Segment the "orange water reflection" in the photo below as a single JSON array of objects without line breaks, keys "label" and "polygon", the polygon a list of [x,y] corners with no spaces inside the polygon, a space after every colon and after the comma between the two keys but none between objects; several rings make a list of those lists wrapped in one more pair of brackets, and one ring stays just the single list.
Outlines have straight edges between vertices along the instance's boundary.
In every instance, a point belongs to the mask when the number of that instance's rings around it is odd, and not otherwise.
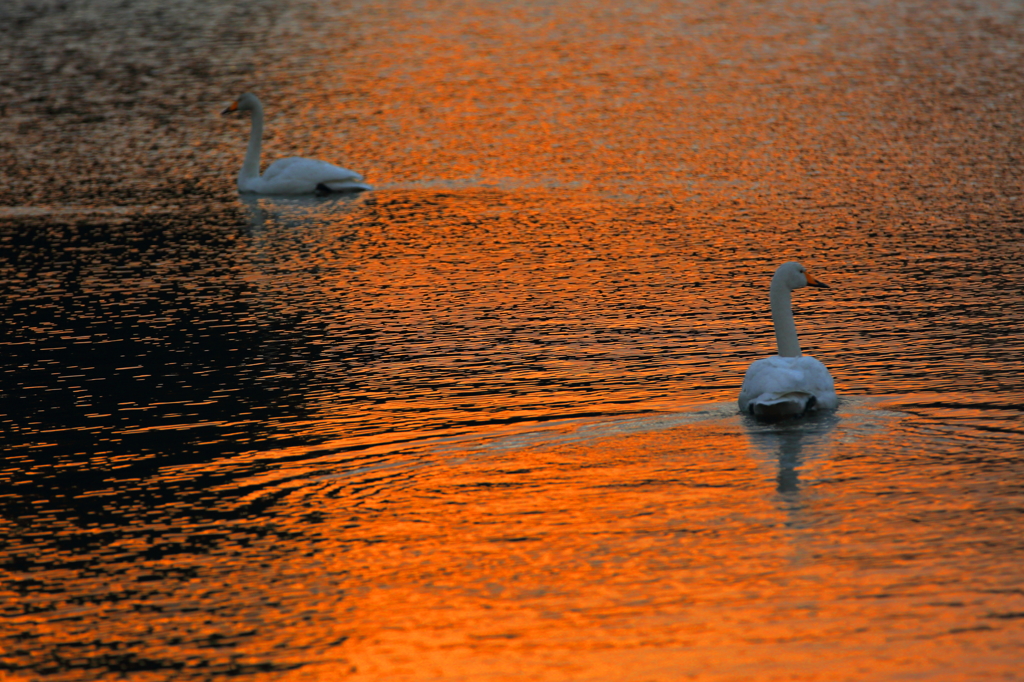
[{"label": "orange water reflection", "polygon": [[[968,679],[978,671],[1011,677],[1019,663],[1020,615],[1018,516],[1021,438],[1019,402],[997,406],[965,396],[924,396],[892,402],[847,401],[837,415],[782,427],[758,425],[738,416],[731,404],[633,419],[572,421],[457,438],[436,436],[383,447],[345,442],[166,468],[158,476],[94,492],[116,522],[82,528],[51,502],[31,521],[49,544],[33,546],[31,532],[7,549],[4,630],[23,632],[0,660],[61,679],[116,679],[126,669],[136,679],[194,678],[242,673],[255,679],[614,679],[741,678],[880,679],[911,673],[941,679]],[[176,489],[178,501],[153,503]]]},{"label": "orange water reflection", "polygon": [[[853,412],[807,429],[761,430],[734,418],[550,446],[501,448],[419,470],[404,484],[378,489],[367,503],[326,511],[318,569],[342,578],[337,618],[351,636],[321,663],[303,667],[293,679],[327,679],[341,668],[353,679],[423,680],[464,676],[468,679],[673,679],[690,674],[709,679],[765,678],[796,674],[797,679],[877,679],[913,670],[942,677],[952,670],[1014,670],[1020,626],[998,614],[1016,613],[1022,605],[1014,572],[987,571],[996,558],[986,546],[1011,529],[999,501],[1012,485],[989,491],[982,514],[970,482],[953,483],[936,506],[935,466],[912,472],[899,465],[899,486],[891,486],[893,439],[904,418]],[[807,484],[775,489],[787,456]],[[950,533],[964,538],[957,548],[934,540]],[[902,424],[911,450],[918,426]],[[984,585],[963,578],[985,572]],[[621,430],[637,431],[636,421]]]}]

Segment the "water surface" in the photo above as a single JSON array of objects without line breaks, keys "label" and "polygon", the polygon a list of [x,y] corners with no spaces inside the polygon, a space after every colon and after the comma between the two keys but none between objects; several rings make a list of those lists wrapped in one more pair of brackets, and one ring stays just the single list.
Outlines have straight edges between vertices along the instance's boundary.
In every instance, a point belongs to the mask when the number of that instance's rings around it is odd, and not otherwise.
[{"label": "water surface", "polygon": [[[4,456],[0,470],[0,670],[12,679],[695,680],[1015,679],[1024,653],[1021,511],[1024,323],[1020,138],[1024,19],[1014,3],[638,2],[626,7],[600,2],[117,3],[95,0],[75,5],[15,2],[1,10],[0,221]],[[802,347],[829,366],[843,400],[837,413],[772,427],[739,416],[733,404],[747,364],[774,351],[766,288],[776,265],[796,258],[833,288],[795,293]],[[248,125],[217,113],[246,89],[261,95],[268,111],[264,161],[294,153],[328,159],[363,172],[377,190],[359,196],[239,199],[234,186]]]}]

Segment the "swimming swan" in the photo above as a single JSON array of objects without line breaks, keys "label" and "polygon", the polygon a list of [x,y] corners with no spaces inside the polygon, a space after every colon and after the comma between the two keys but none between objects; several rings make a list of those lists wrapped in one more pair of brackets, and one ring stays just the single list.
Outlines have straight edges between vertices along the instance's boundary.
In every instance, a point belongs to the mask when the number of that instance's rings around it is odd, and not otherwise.
[{"label": "swimming swan", "polygon": [[224,111],[222,115],[240,111],[250,111],[252,120],[249,141],[244,161],[238,176],[238,188],[241,193],[276,194],[308,194],[320,191],[362,191],[372,189],[369,185],[364,184],[362,176],[356,172],[318,160],[296,157],[285,158],[272,163],[261,176],[259,172],[264,118],[262,103],[255,94],[247,93],[242,95]]},{"label": "swimming swan", "polygon": [[832,377],[821,362],[810,356],[802,356],[794,322],[791,304],[791,291],[806,286],[829,287],[811,276],[799,262],[789,262],[780,266],[773,277],[770,288],[770,303],[779,355],[758,360],[751,364],[744,378],[739,398],[739,409],[764,419],[780,419],[802,415],[816,409],[835,409],[838,404]]}]

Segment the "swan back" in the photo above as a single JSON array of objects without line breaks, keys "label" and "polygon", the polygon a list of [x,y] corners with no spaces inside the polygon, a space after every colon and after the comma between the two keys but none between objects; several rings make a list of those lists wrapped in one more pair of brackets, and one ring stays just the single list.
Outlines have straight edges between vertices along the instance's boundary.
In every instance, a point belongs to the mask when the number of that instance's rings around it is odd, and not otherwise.
[{"label": "swan back", "polygon": [[363,177],[355,172],[323,161],[298,157],[291,157],[276,161],[268,167],[260,177],[250,178],[239,183],[243,192],[275,194],[302,194],[317,191],[319,185],[325,191],[367,190],[371,188],[363,183]]},{"label": "swan back", "polygon": [[773,356],[761,359],[751,364],[744,378],[739,397],[739,410],[767,419],[778,419],[802,415],[817,409],[835,409],[838,405],[838,398],[835,392],[833,379],[825,366],[812,356],[790,357]]}]

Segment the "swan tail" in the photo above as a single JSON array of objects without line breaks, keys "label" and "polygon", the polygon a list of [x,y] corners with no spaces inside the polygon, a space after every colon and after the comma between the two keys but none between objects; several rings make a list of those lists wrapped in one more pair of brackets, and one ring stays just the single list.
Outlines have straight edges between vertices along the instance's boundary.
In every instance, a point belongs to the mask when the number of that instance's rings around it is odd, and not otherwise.
[{"label": "swan tail", "polygon": [[812,394],[801,392],[790,392],[771,396],[763,396],[751,402],[748,407],[751,414],[760,419],[768,421],[774,421],[801,416],[815,410],[818,402],[816,397]]},{"label": "swan tail", "polygon": [[372,186],[364,183],[351,181],[335,181],[331,182],[323,182],[316,185],[316,192],[323,194],[337,192],[359,192],[372,190]]}]

